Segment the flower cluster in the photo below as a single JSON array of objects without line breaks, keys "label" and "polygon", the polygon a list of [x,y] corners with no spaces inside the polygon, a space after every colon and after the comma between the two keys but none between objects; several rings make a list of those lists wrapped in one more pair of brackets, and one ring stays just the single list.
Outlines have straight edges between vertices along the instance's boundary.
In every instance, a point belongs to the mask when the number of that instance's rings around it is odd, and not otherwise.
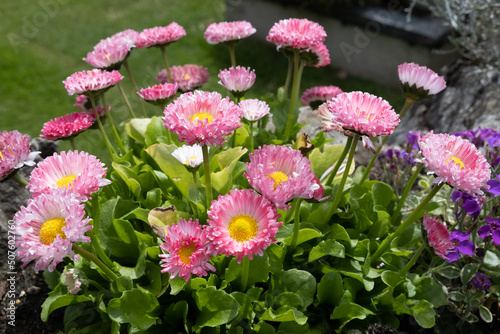
[{"label": "flower cluster", "polygon": [[0,133],[0,180],[4,179],[16,170],[24,166],[24,165],[31,166],[35,166],[35,158],[41,153],[37,151],[31,152],[30,149],[31,144],[28,135],[24,135],[15,130],[11,131],[4,131]]},{"label": "flower cluster", "polygon": [[256,32],[256,30],[251,23],[243,20],[242,21],[226,22],[213,23],[208,26],[205,31],[204,37],[209,44],[213,44],[226,43],[240,40],[248,37]]},{"label": "flower cluster", "polygon": [[[192,91],[206,83],[208,81],[209,75],[208,69],[202,66],[191,64],[181,66],[173,66],[170,68],[173,82],[178,84],[181,91],[184,92]],[[161,83],[165,83],[169,82],[167,72],[165,68],[164,70],[160,71],[156,79]]]}]

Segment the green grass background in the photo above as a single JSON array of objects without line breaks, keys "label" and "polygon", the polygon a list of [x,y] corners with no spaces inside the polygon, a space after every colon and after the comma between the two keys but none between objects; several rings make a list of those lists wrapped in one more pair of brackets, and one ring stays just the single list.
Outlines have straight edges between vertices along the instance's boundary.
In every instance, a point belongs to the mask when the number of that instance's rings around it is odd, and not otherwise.
[{"label": "green grass background", "polygon": [[[0,131],[16,129],[33,137],[39,136],[43,123],[53,118],[76,111],[73,105],[76,96],[68,96],[62,81],[75,72],[91,69],[82,59],[101,40],[127,28],[138,31],[155,26],[163,26],[175,21],[184,27],[187,33],[185,37],[167,47],[167,54],[171,65],[196,64],[208,67],[210,74],[209,82],[201,89],[226,93],[217,82],[219,69],[230,67],[229,56],[226,47],[209,45],[203,38],[204,31],[211,22],[225,21],[225,1],[221,0],[156,0],[134,1],[130,0],[108,1],[86,0],[3,0],[0,5]],[[236,49],[237,64],[255,69],[258,80],[246,97],[258,97],[269,91],[275,93],[278,87],[283,85],[286,75],[287,61],[271,43],[252,37],[241,42]],[[337,85],[345,91],[358,90],[369,92],[387,99],[397,111],[404,104],[400,92],[389,89],[368,80],[350,77],[341,80],[337,75],[337,69],[327,68],[305,68],[300,91],[315,85]],[[128,61],[139,87],[147,87],[157,83],[155,79],[158,71],[164,67],[159,49],[134,49]],[[104,152],[100,134],[93,130],[76,137],[77,148],[96,154]],[[116,86],[105,95],[115,121],[125,121],[128,116],[128,111]],[[122,82],[137,115],[141,114],[136,94],[123,68],[122,73],[126,77]],[[148,113],[162,115],[158,107],[147,105]],[[71,148],[67,142],[62,142],[59,149],[64,150]]]}]

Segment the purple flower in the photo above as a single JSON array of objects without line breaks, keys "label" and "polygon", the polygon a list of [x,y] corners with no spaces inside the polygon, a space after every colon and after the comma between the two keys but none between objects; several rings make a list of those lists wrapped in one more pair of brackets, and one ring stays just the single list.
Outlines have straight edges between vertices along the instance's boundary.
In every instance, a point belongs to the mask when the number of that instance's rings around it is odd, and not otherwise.
[{"label": "purple flower", "polygon": [[[500,133],[499,133],[491,128],[487,128],[483,129],[479,126],[478,129],[474,131],[472,130],[468,130],[454,133],[454,135],[459,136],[472,142],[475,146],[479,148],[484,146],[486,140],[491,147],[500,146]],[[489,142],[493,139],[493,142],[495,137],[499,137],[497,139],[498,145],[493,145]]]},{"label": "purple flower", "polygon": [[420,139],[421,135],[422,134],[418,131],[409,131],[406,136],[406,139],[408,143],[414,150],[418,150],[418,140]]},{"label": "purple flower", "polygon": [[396,158],[396,159],[400,157],[400,151],[396,149],[391,149],[393,148],[386,150],[386,156],[390,159]]},{"label": "purple flower", "polygon": [[[460,204],[465,213],[471,215],[475,219],[478,217],[482,209],[482,205],[477,197],[468,194],[460,191],[454,191],[450,197],[453,202],[458,202]],[[460,203],[460,199],[462,199],[461,205]],[[461,215],[461,212],[457,213]]]},{"label": "purple flower", "polygon": [[496,135],[488,139],[488,145],[492,147],[496,147],[500,146],[500,134],[497,133]]},{"label": "purple flower", "polygon": [[484,290],[484,291],[488,292],[491,284],[491,280],[485,278],[489,277],[485,274],[484,274],[477,272],[476,275],[476,277],[472,279],[472,282],[475,287],[480,290]]},{"label": "purple flower", "polygon": [[485,217],[485,219],[489,224],[485,225],[478,229],[478,235],[482,238],[484,239],[490,236],[491,236],[495,245],[500,245],[500,218],[495,218]]},{"label": "purple flower", "polygon": [[486,191],[494,195],[500,195],[500,181],[491,179],[493,180],[490,180],[486,183],[491,187]]},{"label": "purple flower", "polygon": [[475,247],[473,243],[468,240],[470,235],[469,233],[466,233],[456,230],[452,232],[450,239],[452,243],[455,247],[452,251],[447,254],[448,260],[446,261],[451,262],[458,260],[460,253],[467,255],[473,255]]}]

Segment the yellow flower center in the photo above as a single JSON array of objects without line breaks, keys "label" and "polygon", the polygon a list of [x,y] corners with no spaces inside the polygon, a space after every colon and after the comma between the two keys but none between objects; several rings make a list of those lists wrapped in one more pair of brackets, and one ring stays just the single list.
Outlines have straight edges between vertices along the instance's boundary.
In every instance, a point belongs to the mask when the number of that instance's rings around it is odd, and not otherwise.
[{"label": "yellow flower center", "polygon": [[40,230],[40,241],[45,245],[50,245],[59,234],[62,239],[67,239],[62,229],[66,224],[65,220],[59,217],[57,218],[51,218],[44,222]]},{"label": "yellow flower center", "polygon": [[200,112],[193,115],[190,119],[191,122],[195,122],[197,126],[198,124],[198,122],[203,120],[207,119],[209,124],[210,124],[213,119],[214,119],[213,115],[204,112]]},{"label": "yellow flower center", "polygon": [[1,150],[0,153],[0,159],[3,160],[3,156]]},{"label": "yellow flower center", "polygon": [[69,175],[61,178],[56,182],[57,187],[62,187],[64,186],[69,187],[76,178],[76,176],[74,175]]},{"label": "yellow flower center", "polygon": [[110,60],[109,54],[106,54],[105,57],[106,57],[109,62]]},{"label": "yellow flower center", "polygon": [[190,257],[195,250],[195,245],[192,241],[189,246],[181,246],[181,247],[178,253],[179,256],[181,261],[186,264],[189,265],[191,261],[190,262]]},{"label": "yellow flower center", "polygon": [[459,164],[459,169],[465,168],[464,167],[465,165],[464,164],[460,159],[454,156],[453,156],[449,158],[444,162],[447,163],[448,163],[449,160],[452,160],[455,165],[458,164]]},{"label": "yellow flower center", "polygon": [[233,217],[229,223],[228,228],[229,233],[232,238],[239,242],[247,241],[255,237],[258,231],[258,226],[256,221],[251,216],[245,215],[240,215]]},{"label": "yellow flower center", "polygon": [[190,79],[190,75],[189,74],[185,74],[184,77],[187,81],[188,80]]},{"label": "yellow flower center", "polygon": [[273,173],[266,176],[269,178],[267,179],[272,178],[275,180],[274,186],[274,190],[276,190],[277,187],[281,182],[289,180],[286,174],[280,171],[277,171]]},{"label": "yellow flower center", "polygon": [[[195,156],[192,156],[191,155],[190,160],[195,160],[199,157]],[[189,159],[186,159],[185,165],[186,163],[186,165],[189,164]]]}]

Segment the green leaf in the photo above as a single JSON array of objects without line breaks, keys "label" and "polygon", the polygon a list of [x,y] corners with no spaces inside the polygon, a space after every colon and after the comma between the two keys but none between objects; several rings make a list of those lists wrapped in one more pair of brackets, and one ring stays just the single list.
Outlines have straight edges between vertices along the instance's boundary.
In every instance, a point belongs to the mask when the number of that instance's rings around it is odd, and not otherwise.
[{"label": "green leaf", "polygon": [[349,302],[335,307],[331,315],[330,314],[330,319],[338,319],[341,321],[341,325],[339,328],[340,331],[346,324],[355,319],[359,319],[361,320],[365,319],[369,315],[373,315],[374,313],[368,309],[365,308],[355,303]]},{"label": "green leaf", "polygon": [[181,300],[174,304],[170,304],[165,313],[167,316],[164,317],[165,321],[169,326],[169,328],[183,327],[186,333],[189,333],[188,323],[187,319],[188,311],[188,304],[185,300]]},{"label": "green leaf", "polygon": [[301,312],[296,309],[287,307],[288,306],[283,306],[278,309],[274,311],[272,309],[268,309],[262,314],[261,319],[267,321],[281,322],[285,322],[294,321],[299,324],[302,325],[306,324],[308,318]]},{"label": "green leaf", "polygon": [[311,159],[311,168],[315,175],[319,178],[325,173],[328,168],[335,164],[340,157],[344,148],[344,145],[325,145],[322,151],[318,148],[313,149],[309,156],[310,161]]},{"label": "green leaf", "polygon": [[232,186],[232,174],[236,164],[239,160],[248,150],[245,148],[239,147],[235,147],[222,152],[215,156],[212,160],[216,159],[219,167],[220,171],[211,174],[211,179],[213,188],[220,194],[226,194],[231,190]]},{"label": "green leaf", "polygon": [[134,118],[129,121],[129,122],[125,124],[125,130],[128,135],[135,140],[142,144],[146,143],[145,142],[145,135],[148,125],[151,121],[151,119],[147,118]]},{"label": "green leaf", "polygon": [[338,224],[333,224],[331,230],[332,234],[332,238],[338,240],[349,241],[351,240],[348,233],[347,232],[344,227]]},{"label": "green leaf", "polygon": [[108,313],[111,319],[120,323],[129,323],[134,326],[135,326],[144,331],[156,323],[157,316],[154,314],[159,304],[156,298],[150,292],[134,288],[124,292],[120,298],[111,299],[108,305]]},{"label": "green leaf", "polygon": [[[321,232],[318,231],[314,229],[309,228],[305,228],[299,230],[297,241],[297,245],[299,245],[312,239],[317,238],[322,236]],[[286,238],[284,242],[288,245],[291,245],[292,240],[293,236],[291,236]]]},{"label": "green leaf", "polygon": [[157,143],[145,149],[145,150],[151,157],[155,161],[158,166],[169,178],[181,193],[184,197],[188,198],[188,186],[194,183],[193,176],[182,163],[172,156],[172,152],[177,148],[175,145],[168,145],[161,143]]},{"label": "green leaf", "polygon": [[41,317],[42,321],[47,322],[49,315],[56,309],[70,305],[93,300],[89,297],[84,295],[77,295],[66,293],[63,294],[64,289],[62,284],[58,284],[54,290],[50,292],[48,296],[45,300],[41,307],[42,309],[41,313]]},{"label": "green leaf", "polygon": [[273,326],[263,321],[261,321],[256,325],[255,325],[253,329],[255,333],[262,334],[275,334],[276,332]]},{"label": "green leaf", "polygon": [[170,279],[170,286],[171,290],[170,294],[172,295],[176,295],[183,290],[183,289],[186,284],[187,283],[185,279],[178,276],[177,276],[172,279]]},{"label": "green leaf", "polygon": [[[270,265],[269,264],[268,257],[265,252],[263,256],[254,256],[252,260],[250,260],[249,267],[249,275],[247,284],[250,286],[257,282],[265,282],[268,280],[269,274]],[[227,282],[231,282],[237,280],[241,280],[241,272],[242,264],[237,262],[237,258],[232,258],[228,266],[225,271],[225,278]]]},{"label": "green leaf", "polygon": [[345,258],[345,247],[337,241],[332,239],[322,241],[316,246],[311,249],[308,260],[310,263],[324,256],[328,255],[341,258]]},{"label": "green leaf", "polygon": [[344,293],[343,283],[342,278],[340,274],[335,272],[328,272],[322,277],[318,285],[317,290],[317,297],[320,304],[329,304],[334,306],[339,305],[341,299]]},{"label": "green leaf", "polygon": [[130,192],[134,195],[136,199],[139,199],[141,195],[141,184],[137,181],[138,177],[136,173],[131,169],[124,165],[113,162],[112,166],[114,170],[126,184]]},{"label": "green leaf", "polygon": [[307,308],[313,302],[316,289],[316,279],[309,272],[295,269],[291,269],[273,277],[273,289],[284,292],[295,292],[301,297],[304,302],[304,308]]},{"label": "green leaf", "polygon": [[395,287],[405,279],[405,277],[404,277],[397,272],[386,270],[381,274],[381,278],[384,283],[390,287],[394,288]]},{"label": "green leaf", "polygon": [[59,271],[55,270],[51,272],[47,270],[46,269],[43,273],[44,280],[48,287],[52,290],[54,290],[56,286],[60,283],[60,278],[62,279],[61,273]]},{"label": "green leaf", "polygon": [[489,309],[482,305],[480,306],[479,307],[479,314],[482,320],[487,323],[491,323],[493,319],[493,317]]},{"label": "green leaf", "polygon": [[234,297],[221,290],[217,290],[213,285],[208,287],[197,290],[194,296],[197,306],[200,311],[196,318],[196,322],[193,329],[196,331],[200,328],[205,327],[214,327],[229,323],[234,318],[237,316],[239,309],[239,304]]},{"label": "green leaf", "polygon": [[471,281],[472,279],[475,275],[478,270],[480,264],[476,263],[469,263],[464,266],[461,271],[460,276],[461,280],[464,285]]},{"label": "green leaf", "polygon": [[385,208],[387,208],[390,202],[394,199],[395,199],[395,195],[393,190],[392,187],[385,183],[381,182],[378,182],[374,183],[371,189],[371,194],[374,205],[380,205]]},{"label": "green leaf", "polygon": [[166,231],[166,226],[169,226],[175,224],[179,221],[174,205],[169,207],[158,207],[150,211],[148,215],[148,221],[154,233],[164,241],[165,241]]},{"label": "green leaf", "polygon": [[483,262],[486,267],[493,270],[497,270],[500,266],[500,253],[496,250],[488,250],[485,255]]},{"label": "green leaf", "polygon": [[449,296],[451,300],[456,301],[458,302],[463,301],[466,299],[466,296],[462,293],[458,291],[454,291],[449,293]]},{"label": "green leaf", "polygon": [[417,304],[412,307],[413,315],[415,319],[420,326],[424,328],[431,328],[434,326],[436,313],[435,312],[432,304],[426,300],[420,300]]},{"label": "green leaf", "polygon": [[444,287],[440,284],[430,277],[426,276],[422,277],[418,277],[412,281],[416,289],[415,297],[411,297],[414,299],[421,300],[426,300],[432,304],[435,308],[448,304],[447,298],[447,294]]},{"label": "green leaf", "polygon": [[438,273],[440,275],[445,277],[449,279],[454,279],[459,277],[461,272],[459,268],[450,265],[448,266],[442,267],[434,270],[434,272]]},{"label": "green leaf", "polygon": [[268,254],[268,257],[270,268],[271,273],[275,274],[279,272],[283,269],[283,263],[286,253],[283,247],[283,246],[273,243],[264,251]]},{"label": "green leaf", "polygon": [[145,146],[148,147],[158,142],[158,138],[161,137],[166,137],[167,135],[167,130],[163,124],[163,121],[160,116],[153,116],[147,126],[146,130],[144,134],[145,140]]},{"label": "green leaf", "polygon": [[141,243],[136,249],[136,251],[138,247],[139,252],[139,256],[134,263],[134,267],[124,266],[116,263],[116,266],[121,275],[129,277],[132,279],[136,279],[142,276],[144,273],[146,265],[146,261],[147,251],[146,253],[147,244]]}]

